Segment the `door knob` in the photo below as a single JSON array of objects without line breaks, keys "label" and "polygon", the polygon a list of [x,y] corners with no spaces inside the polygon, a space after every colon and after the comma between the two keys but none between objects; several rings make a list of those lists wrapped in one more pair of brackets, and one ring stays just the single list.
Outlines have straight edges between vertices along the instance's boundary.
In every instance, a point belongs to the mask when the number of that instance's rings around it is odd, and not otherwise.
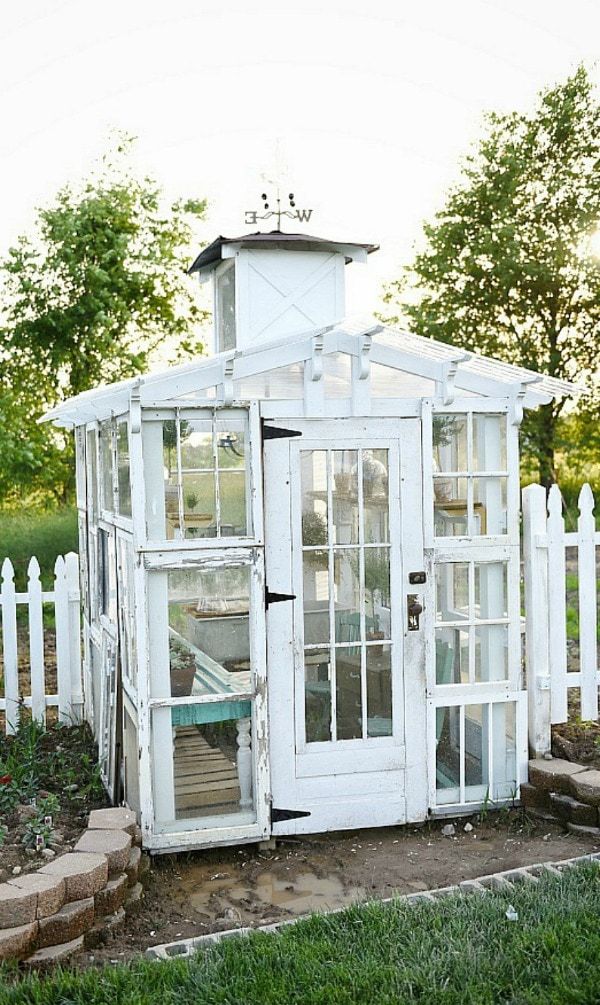
[{"label": "door knob", "polygon": [[423,607],[419,600],[418,596],[414,594],[408,594],[407,599],[408,631],[418,631],[420,626],[419,623],[420,616],[423,611]]}]

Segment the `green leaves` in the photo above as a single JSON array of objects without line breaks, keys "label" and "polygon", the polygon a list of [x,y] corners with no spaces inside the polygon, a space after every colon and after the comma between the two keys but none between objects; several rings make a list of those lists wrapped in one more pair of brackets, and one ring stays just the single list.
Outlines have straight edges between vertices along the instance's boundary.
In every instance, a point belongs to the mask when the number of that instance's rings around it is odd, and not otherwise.
[{"label": "green leaves", "polygon": [[[402,278],[388,287],[384,298],[396,315],[418,333],[501,358],[560,378],[576,379],[592,386],[600,347],[600,260],[584,251],[585,240],[600,224],[600,106],[585,67],[579,67],[569,79],[541,93],[533,113],[489,114],[486,119],[486,133],[463,163],[461,182],[449,193],[445,205],[424,228],[426,243]],[[554,445],[553,432],[562,405],[547,406],[538,432],[535,419],[527,419],[529,444],[538,459],[544,479],[552,473]]]}]

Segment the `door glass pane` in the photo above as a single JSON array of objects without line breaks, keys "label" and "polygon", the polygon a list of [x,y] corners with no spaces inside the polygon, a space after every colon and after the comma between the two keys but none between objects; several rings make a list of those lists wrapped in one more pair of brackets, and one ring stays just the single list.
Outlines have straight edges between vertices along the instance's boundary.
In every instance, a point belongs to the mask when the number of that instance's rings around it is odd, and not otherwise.
[{"label": "door glass pane", "polygon": [[367,736],[392,736],[392,690],[391,649],[389,645],[375,645],[366,647],[367,703]]},{"label": "door glass pane", "polygon": [[390,639],[391,635],[390,569],[390,556],[389,549],[383,548],[364,548],[364,559],[365,613],[367,639]]},{"label": "door glass pane", "polygon": [[388,468],[388,451],[385,449],[363,450],[363,497],[364,519],[364,539],[366,543],[383,543],[389,541]]},{"label": "door glass pane", "polygon": [[333,468],[333,491],[332,495],[334,544],[357,544],[359,539],[358,463],[358,450],[333,450],[332,454]]},{"label": "door glass pane", "polygon": [[472,801],[484,799],[489,792],[489,765],[488,750],[489,728],[489,706],[477,704],[465,706],[465,801]]},{"label": "door glass pane", "polygon": [[184,570],[169,570],[168,575],[169,633],[171,693],[174,697],[243,691],[251,691],[249,613],[250,565],[212,567],[208,566]]},{"label": "door glass pane", "polygon": [[467,443],[467,420],[465,415],[436,414],[433,419],[434,470],[441,472],[468,472]]},{"label": "door glass pane", "polygon": [[475,477],[473,481],[474,534],[481,535],[503,535],[507,533],[507,499],[506,478],[487,478]]},{"label": "door glass pane", "polygon": [[221,536],[226,537],[230,536],[237,537],[247,535],[246,502],[246,479],[244,470],[221,471],[219,473],[219,493],[221,526],[220,527]]},{"label": "door glass pane", "polygon": [[334,594],[335,616],[335,638],[336,642],[346,643],[360,641],[361,637],[360,596],[359,583],[360,565],[359,550],[343,550],[334,551]]},{"label": "door glass pane", "polygon": [[214,471],[182,472],[182,487],[184,518],[184,538],[215,538],[217,530],[215,476]]},{"label": "door glass pane", "polygon": [[100,424],[99,430],[101,470],[102,506],[106,511],[112,512],[114,508],[113,477],[112,472],[112,424],[109,420]]},{"label": "door glass pane", "polygon": [[361,738],[363,734],[362,719],[361,646],[353,647],[336,647],[335,653],[336,691],[336,714],[337,740]]},{"label": "door glass pane", "polygon": [[475,681],[505,680],[508,676],[508,627],[504,625],[485,625],[474,628],[475,636]]},{"label": "door glass pane", "polygon": [[472,471],[505,471],[507,467],[506,448],[506,420],[504,416],[473,413],[473,458]]},{"label": "door glass pane", "polygon": [[131,516],[130,460],[129,451],[128,426],[127,421],[120,421],[117,425],[117,467],[118,489],[118,499],[119,513],[124,516]]},{"label": "door glass pane", "polygon": [[436,683],[440,685],[469,682],[469,631],[456,628],[446,628],[436,630]]},{"label": "door glass pane", "polygon": [[434,477],[434,519],[436,536],[463,536],[468,534],[467,482],[466,478],[438,477]]},{"label": "door glass pane", "polygon": [[467,620],[469,616],[469,610],[468,563],[460,563],[439,563],[436,568],[436,620],[441,621],[452,621]]},{"label": "door glass pane", "polygon": [[500,619],[508,617],[507,602],[507,563],[475,563],[474,569],[475,585],[475,618],[482,620]]},{"label": "door glass pane", "polygon": [[304,637],[305,645],[329,643],[330,636],[328,551],[306,551],[304,555],[303,572]]},{"label": "door glass pane", "polygon": [[460,789],[460,709],[457,705],[436,708],[436,800],[438,804],[458,802]]},{"label": "door glass pane", "polygon": [[[251,701],[228,702],[172,707],[175,819],[188,819],[254,812],[252,757],[250,749]],[[241,750],[248,751],[247,755],[239,758]]]},{"label": "door glass pane", "polygon": [[305,653],[305,707],[306,739],[307,743],[327,741],[331,739],[331,671],[330,652],[328,648],[312,650]]},{"label": "door glass pane", "polygon": [[492,706],[493,773],[493,782],[492,799],[506,799],[515,797],[517,789],[516,725],[516,704],[512,702],[497,703]]},{"label": "door glass pane", "polygon": [[328,531],[327,527],[328,515],[327,490],[327,451],[302,451],[300,455],[301,459],[302,517],[302,529],[303,545],[308,546],[322,546],[328,544]]}]

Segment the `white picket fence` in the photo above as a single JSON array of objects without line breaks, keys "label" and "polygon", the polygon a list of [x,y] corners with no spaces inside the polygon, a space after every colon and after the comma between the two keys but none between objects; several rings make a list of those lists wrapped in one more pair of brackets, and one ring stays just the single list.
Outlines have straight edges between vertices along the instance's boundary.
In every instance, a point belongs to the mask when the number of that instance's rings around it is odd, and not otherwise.
[{"label": "white picket fence", "polygon": [[[79,578],[78,555],[72,552],[56,559],[54,589],[50,591],[43,590],[40,578],[40,567],[37,558],[31,557],[28,567],[28,584],[26,593],[15,590],[13,565],[9,559],[4,560],[1,570],[0,604],[2,614],[3,690],[0,684],[0,712],[4,712],[6,733],[14,733],[19,721],[21,706],[30,707],[33,718],[46,722],[46,710],[50,707],[57,707],[59,720],[66,722],[80,721],[83,706]],[[54,604],[56,639],[56,693],[46,693],[45,634],[43,611],[43,603]],[[28,605],[28,653],[19,674],[19,640],[17,626],[17,609],[19,605]],[[27,681],[23,686],[23,665],[27,665]]]},{"label": "white picket fence", "polygon": [[[600,533],[595,529],[594,498],[590,485],[584,484],[578,498],[579,515],[576,532],[566,532],[559,486],[553,485],[548,495],[541,485],[529,485],[523,491],[524,552],[527,672],[530,748],[534,756],[541,756],[551,749],[551,724],[567,722],[569,689],[579,689],[581,720],[598,721],[598,687],[600,683],[598,660],[597,623],[598,588],[597,583],[597,549],[600,544]],[[566,575],[566,548],[576,548],[577,558],[579,637],[579,670],[568,670]]]}]

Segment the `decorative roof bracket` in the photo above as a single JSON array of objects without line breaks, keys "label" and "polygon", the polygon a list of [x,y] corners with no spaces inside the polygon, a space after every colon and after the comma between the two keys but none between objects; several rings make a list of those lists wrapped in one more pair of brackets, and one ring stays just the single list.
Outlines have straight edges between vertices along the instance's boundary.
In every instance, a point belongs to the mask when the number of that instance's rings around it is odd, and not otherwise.
[{"label": "decorative roof bracket", "polygon": [[221,380],[217,387],[217,396],[222,399],[223,404],[228,405],[232,404],[234,397],[233,375],[234,373],[234,357],[230,357],[222,361],[222,373]]}]

